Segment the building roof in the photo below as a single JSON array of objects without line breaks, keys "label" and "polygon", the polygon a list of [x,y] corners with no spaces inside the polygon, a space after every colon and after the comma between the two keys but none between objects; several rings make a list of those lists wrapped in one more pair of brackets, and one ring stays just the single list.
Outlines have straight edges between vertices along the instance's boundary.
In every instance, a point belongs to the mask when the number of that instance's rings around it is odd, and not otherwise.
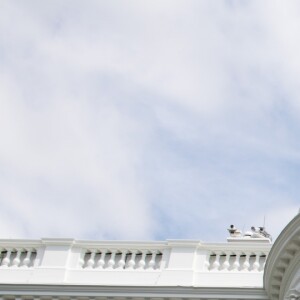
[{"label": "building roof", "polygon": [[117,299],[148,299],[152,298],[175,299],[264,299],[281,300],[300,296],[300,215],[297,215],[284,229],[273,246],[267,238],[260,236],[258,231],[254,238],[243,238],[235,232],[226,243],[206,243],[196,240],[171,240],[155,242],[109,241],[83,241],[71,239],[0,240],[1,253],[0,266],[0,298],[22,298],[27,299],[56,297],[60,299],[70,298]]}]

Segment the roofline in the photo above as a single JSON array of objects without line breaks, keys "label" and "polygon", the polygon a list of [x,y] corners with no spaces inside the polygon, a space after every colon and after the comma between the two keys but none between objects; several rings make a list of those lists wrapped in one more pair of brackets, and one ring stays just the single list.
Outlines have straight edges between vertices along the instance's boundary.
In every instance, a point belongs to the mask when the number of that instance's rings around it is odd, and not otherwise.
[{"label": "roofline", "polygon": [[68,285],[52,285],[30,284],[0,284],[0,296],[34,296],[45,297],[49,296],[60,297],[131,297],[179,298],[216,299],[240,299],[263,300],[269,300],[266,291],[262,288],[219,288],[213,287],[209,288],[197,287],[167,286],[157,286],[153,287],[147,286],[114,286]]}]

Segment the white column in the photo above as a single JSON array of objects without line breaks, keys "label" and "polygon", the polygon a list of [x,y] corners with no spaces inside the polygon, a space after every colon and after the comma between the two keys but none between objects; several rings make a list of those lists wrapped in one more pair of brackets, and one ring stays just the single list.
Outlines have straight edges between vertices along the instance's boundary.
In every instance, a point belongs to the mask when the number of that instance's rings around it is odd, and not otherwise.
[{"label": "white column", "polygon": [[212,271],[218,271],[220,266],[220,253],[218,252],[216,252],[216,257],[214,263],[212,265]]},{"label": "white column", "polygon": [[126,265],[125,259],[126,253],[127,255],[128,250],[122,250],[121,255],[121,257],[118,263],[118,267],[116,268],[120,269],[124,269],[125,263]]},{"label": "white column", "polygon": [[241,254],[240,252],[236,252],[236,257],[234,262],[233,265],[232,271],[237,271],[235,272],[239,271],[240,265],[240,258]]},{"label": "white column", "polygon": [[29,267],[30,263],[30,258],[32,251],[32,249],[26,249],[26,255],[22,263],[22,267],[27,268]]},{"label": "white column", "polygon": [[12,250],[11,249],[7,249],[7,251],[6,255],[3,259],[1,263],[1,267],[8,267],[11,261],[11,258],[10,260]]},{"label": "white column", "polygon": [[251,254],[247,253],[246,254],[245,260],[242,266],[242,271],[249,271],[250,263],[249,264],[250,255]]},{"label": "white column", "polygon": [[12,267],[17,267],[19,266],[21,261],[20,262],[20,258],[22,251],[21,249],[16,249],[17,253],[16,252],[16,256],[13,260],[12,263]]},{"label": "white column", "polygon": [[259,261],[261,253],[260,252],[256,252],[256,256],[255,261],[253,264],[253,270],[254,272],[258,272],[259,271],[260,263]]},{"label": "white column", "polygon": [[226,255],[225,260],[222,265],[221,268],[222,271],[228,271],[230,266],[229,260],[230,258],[231,252],[227,252],[225,253]]},{"label": "white column", "polygon": [[96,268],[101,269],[103,269],[105,266],[105,258],[107,251],[107,249],[101,249],[101,254],[98,262],[97,263]]},{"label": "white column", "polygon": [[87,269],[92,269],[94,266],[95,262],[94,257],[95,259],[96,250],[92,250],[91,253],[91,255],[88,261],[87,262]]},{"label": "white column", "polygon": [[147,250],[143,250],[142,253],[140,261],[138,263],[138,269],[141,270],[145,269],[146,261],[145,263],[145,258],[148,251]]},{"label": "white column", "polygon": [[137,251],[136,250],[132,250],[134,251],[131,251],[131,257],[128,263],[128,269],[134,269],[134,268],[136,264],[135,259]]},{"label": "white column", "polygon": [[148,269],[153,270],[155,267],[156,262],[155,261],[157,253],[157,250],[152,250],[152,255],[151,259],[148,264]]},{"label": "white column", "polygon": [[108,269],[113,269],[113,268],[115,264],[115,260],[116,250],[112,250],[111,252],[111,256],[108,262]]}]

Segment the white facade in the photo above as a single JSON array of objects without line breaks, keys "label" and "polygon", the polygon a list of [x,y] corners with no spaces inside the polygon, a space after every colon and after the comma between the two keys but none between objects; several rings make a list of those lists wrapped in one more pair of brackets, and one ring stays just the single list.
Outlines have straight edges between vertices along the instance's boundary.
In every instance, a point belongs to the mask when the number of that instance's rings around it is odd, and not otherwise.
[{"label": "white facade", "polygon": [[267,238],[230,238],[227,243],[204,243],[192,240],[170,240],[162,242],[141,242],[81,241],[69,239],[15,240],[0,240],[1,253],[0,268],[0,299],[48,299],[52,298],[67,299],[73,298],[88,299],[150,299],[283,299],[300,297],[300,214],[286,227],[273,246]]}]

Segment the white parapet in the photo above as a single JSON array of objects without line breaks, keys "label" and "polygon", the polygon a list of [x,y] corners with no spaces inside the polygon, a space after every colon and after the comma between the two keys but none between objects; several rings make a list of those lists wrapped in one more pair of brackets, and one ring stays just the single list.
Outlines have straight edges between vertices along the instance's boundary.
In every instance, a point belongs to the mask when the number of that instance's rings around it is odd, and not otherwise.
[{"label": "white parapet", "polygon": [[81,241],[70,239],[43,239],[39,240],[0,240],[0,283],[17,284],[97,285],[116,286],[173,286],[216,287],[263,287],[263,277],[264,265],[272,244],[259,240],[237,240],[233,243],[203,243],[199,241],[183,240],[169,240],[161,242],[89,241]]}]

